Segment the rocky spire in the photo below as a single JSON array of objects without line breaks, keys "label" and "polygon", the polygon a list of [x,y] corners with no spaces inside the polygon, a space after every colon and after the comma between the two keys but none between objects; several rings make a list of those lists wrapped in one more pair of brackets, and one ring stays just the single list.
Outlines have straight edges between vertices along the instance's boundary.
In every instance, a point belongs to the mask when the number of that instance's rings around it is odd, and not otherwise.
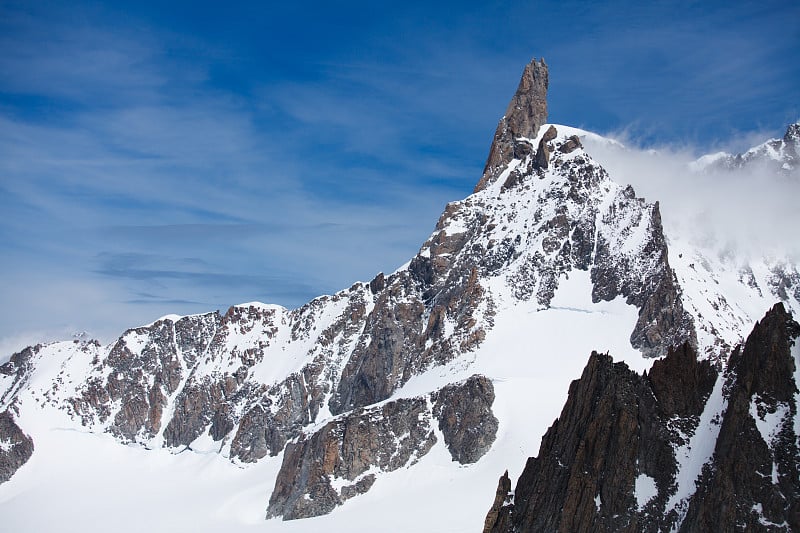
[{"label": "rocky spire", "polygon": [[[543,437],[538,457],[529,458],[513,492],[506,476],[502,477],[484,526],[484,533],[507,533],[525,531],[613,532],[674,531],[685,533],[716,531],[800,531],[800,476],[797,423],[798,401],[793,347],[800,338],[800,326],[779,302],[757,323],[744,345],[733,352],[724,373],[719,373],[708,359],[700,361],[689,343],[670,351],[666,357],[654,362],[648,374],[640,375],[605,354],[592,353],[580,379],[572,382],[564,409]],[[713,452],[704,459],[701,451],[691,448],[701,439],[712,439]],[[685,461],[691,455],[693,461],[709,461],[698,471]]]},{"label": "rocky spire", "polygon": [[540,127],[547,121],[547,105],[546,98],[549,81],[548,68],[543,59],[538,60],[534,58],[524,69],[517,91],[511,100],[503,117],[498,124],[482,178],[476,187],[475,192],[483,189],[496,178],[513,158],[518,147],[517,138],[521,137],[536,138]]}]

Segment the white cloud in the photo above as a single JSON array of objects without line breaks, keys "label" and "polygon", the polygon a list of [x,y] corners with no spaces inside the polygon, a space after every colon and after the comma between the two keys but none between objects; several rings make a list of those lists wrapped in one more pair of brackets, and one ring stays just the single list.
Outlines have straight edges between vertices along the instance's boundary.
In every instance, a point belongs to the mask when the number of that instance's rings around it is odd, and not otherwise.
[{"label": "white cloud", "polygon": [[[697,151],[689,146],[663,146],[645,149],[636,147],[636,141],[619,135],[611,136],[623,139],[624,149],[587,141],[587,148],[590,154],[604,166],[615,180],[633,186],[638,195],[660,203],[663,223],[668,234],[684,236],[721,253],[733,252],[744,259],[751,257],[800,257],[800,241],[797,237],[796,228],[800,227],[800,210],[797,206],[797,200],[800,196],[800,174],[788,175],[778,173],[766,166],[755,165],[735,171],[701,172],[692,171],[689,164],[698,157]],[[747,140],[735,139],[729,144],[735,147],[754,140],[749,135]],[[761,137],[760,143],[768,139]]]}]

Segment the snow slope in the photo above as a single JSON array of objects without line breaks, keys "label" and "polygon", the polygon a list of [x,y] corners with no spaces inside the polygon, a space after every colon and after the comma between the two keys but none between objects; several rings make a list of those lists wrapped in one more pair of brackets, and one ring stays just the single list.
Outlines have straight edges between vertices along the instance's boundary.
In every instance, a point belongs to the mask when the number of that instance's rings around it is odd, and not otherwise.
[{"label": "snow slope", "polygon": [[[629,346],[627,331],[636,316],[636,309],[620,300],[593,304],[587,296],[588,274],[580,271],[560,286],[550,311],[538,310],[535,303],[498,309],[496,324],[483,346],[467,359],[431,370],[409,381],[394,397],[413,396],[478,372],[493,378],[496,392],[494,411],[501,423],[497,439],[490,452],[474,465],[462,466],[452,460],[441,439],[415,466],[382,475],[370,491],[323,517],[286,522],[264,519],[267,501],[281,458],[267,458],[253,465],[237,466],[216,453],[172,452],[162,449],[147,450],[135,445],[121,446],[112,436],[87,432],[57,411],[42,409],[33,402],[24,402],[19,416],[36,442],[36,452],[9,483],[0,485],[0,513],[12,531],[105,531],[110,523],[119,532],[164,531],[320,531],[345,523],[350,531],[453,531],[473,530],[482,522],[499,476],[506,468],[515,477],[564,403],[569,382],[579,374],[591,349],[611,352],[643,370],[649,364]],[[42,394],[53,372],[85,353],[56,344],[45,348],[41,357],[53,364],[40,366],[31,381],[33,399]],[[397,509],[414,509],[414,513],[398,513]],[[500,292],[509,288],[501,286],[492,289]]]}]

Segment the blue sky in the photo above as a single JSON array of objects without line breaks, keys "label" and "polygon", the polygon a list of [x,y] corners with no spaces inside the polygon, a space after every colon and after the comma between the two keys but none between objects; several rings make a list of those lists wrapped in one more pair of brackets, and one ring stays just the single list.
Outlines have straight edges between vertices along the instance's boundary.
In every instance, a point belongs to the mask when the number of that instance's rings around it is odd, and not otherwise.
[{"label": "blue sky", "polygon": [[777,135],[800,116],[800,4],[789,2],[533,2],[391,3],[369,2],[238,3],[184,2],[4,2],[0,0],[0,213],[0,348],[85,330],[106,340],[128,326],[148,322],[164,314],[201,312],[255,299],[295,307],[320,294],[333,292],[381,271],[390,272],[410,258],[432,230],[445,202],[468,196],[480,175],[495,127],[530,57],[544,57],[550,67],[550,120],[602,132],[621,132],[641,144],[689,147],[697,153],[719,149],[740,150],[765,137]]}]

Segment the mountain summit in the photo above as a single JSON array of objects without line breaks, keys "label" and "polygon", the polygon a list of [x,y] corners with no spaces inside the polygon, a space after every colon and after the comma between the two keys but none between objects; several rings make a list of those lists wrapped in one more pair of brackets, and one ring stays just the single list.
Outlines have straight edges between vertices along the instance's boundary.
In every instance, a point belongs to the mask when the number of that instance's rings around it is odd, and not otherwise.
[{"label": "mountain summit", "polygon": [[534,58],[525,68],[518,87],[497,127],[482,177],[473,192],[478,192],[497,177],[513,158],[522,159],[530,150],[529,144],[517,141],[521,138],[533,138],[537,136],[540,128],[547,120],[547,92],[549,84],[549,73],[543,57],[540,61]]},{"label": "mountain summit", "polygon": [[[270,518],[272,530],[315,531],[347,524],[350,531],[386,529],[387,519],[396,530],[470,530],[482,522],[495,494],[497,475],[508,469],[489,524],[529,524],[522,509],[539,509],[529,490],[563,466],[578,477],[558,478],[567,495],[582,485],[583,443],[600,434],[607,453],[626,453],[618,482],[604,481],[617,459],[596,456],[598,469],[585,476],[600,487],[599,520],[589,517],[596,494],[583,493],[571,508],[554,491],[547,510],[576,509],[576,524],[621,525],[615,514],[633,520],[632,504],[649,510],[633,529],[694,517],[693,496],[698,490],[718,490],[702,476],[716,441],[704,418],[721,397],[721,372],[731,384],[741,373],[737,350],[764,312],[780,301],[785,315],[800,312],[800,277],[793,262],[780,258],[748,259],[716,256],[663,229],[660,203],[639,198],[631,186],[616,182],[585,148],[587,138],[605,143],[601,136],[567,126],[546,123],[548,72],[543,59],[526,66],[519,87],[496,131],[485,171],[471,196],[447,205],[428,239],[405,265],[293,310],[255,302],[198,315],[164,317],[148,325],[129,329],[108,346],[82,339],[28,347],[0,368],[0,482],[0,506],[8,526],[14,530],[101,529],[85,502],[115,518],[135,508],[148,508],[120,525],[120,531],[141,531],[178,523],[178,529],[239,531]],[[781,425],[797,416],[789,400],[768,397],[765,388],[753,424],[776,420],[780,401]],[[569,415],[547,432],[542,450],[559,449],[559,463],[543,457],[521,471],[565,403]],[[784,496],[792,486],[792,458],[783,458],[776,474]],[[47,514],[33,512],[43,500],[62,502],[57,526]],[[654,448],[635,452],[627,446],[650,430]],[[764,520],[784,518],[761,498]],[[520,499],[512,501],[507,489],[518,474]],[[153,496],[154,485],[169,492]]]}]

